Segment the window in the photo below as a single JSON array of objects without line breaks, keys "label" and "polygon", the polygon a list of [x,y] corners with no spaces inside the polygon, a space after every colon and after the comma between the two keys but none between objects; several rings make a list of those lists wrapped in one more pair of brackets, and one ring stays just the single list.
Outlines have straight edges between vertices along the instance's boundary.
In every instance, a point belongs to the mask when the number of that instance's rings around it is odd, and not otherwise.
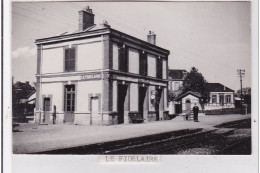
[{"label": "window", "polygon": [[69,111],[74,112],[75,108],[75,85],[65,85],[65,92],[64,105],[64,109],[65,111]]},{"label": "window", "polygon": [[226,103],[231,103],[231,95],[226,95]]},{"label": "window", "polygon": [[224,103],[224,96],[225,95],[221,94],[219,96],[219,104],[223,105]]},{"label": "window", "polygon": [[140,66],[139,69],[140,74],[146,76],[147,74],[147,54],[144,52],[140,51],[139,54],[140,57],[139,60],[140,61],[139,66]]},{"label": "window", "polygon": [[217,103],[217,96],[216,95],[212,95],[212,103]]},{"label": "window", "polygon": [[179,90],[180,88],[180,82],[175,82],[175,90]]},{"label": "window", "polygon": [[128,50],[127,52],[128,48],[126,47],[120,47],[119,52],[119,70],[123,72],[128,72]]},{"label": "window", "polygon": [[43,111],[50,111],[51,109],[50,98],[44,98],[44,102]]},{"label": "window", "polygon": [[75,47],[73,48],[66,48],[65,51],[65,72],[71,72],[75,71],[75,56],[76,52],[75,51]]},{"label": "window", "polygon": [[156,76],[156,77],[162,79],[162,59],[159,57],[158,56],[156,63],[156,73],[157,71]]}]

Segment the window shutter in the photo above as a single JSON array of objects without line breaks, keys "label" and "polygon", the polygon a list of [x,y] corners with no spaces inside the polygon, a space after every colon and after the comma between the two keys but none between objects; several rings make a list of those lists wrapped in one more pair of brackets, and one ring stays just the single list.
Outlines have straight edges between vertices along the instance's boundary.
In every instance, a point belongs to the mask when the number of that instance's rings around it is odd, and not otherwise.
[{"label": "window shutter", "polygon": [[157,68],[156,70],[157,78],[162,78],[162,60],[158,58],[157,57],[157,62],[156,60],[157,66],[156,65]]},{"label": "window shutter", "polygon": [[147,54],[142,52],[141,50],[140,52],[140,69],[139,67],[140,71],[139,69],[141,75],[147,75]]},{"label": "window shutter", "polygon": [[70,71],[75,71],[75,48],[71,48],[70,51]]},{"label": "window shutter", "polygon": [[70,52],[69,54],[69,49],[65,49],[65,71],[69,71],[69,56]]},{"label": "window shutter", "polygon": [[126,70],[125,63],[126,65],[126,63],[125,48],[121,47],[119,51],[119,70],[125,72]]},{"label": "window shutter", "polygon": [[148,65],[147,64],[147,53],[145,53],[143,54],[144,64],[144,75],[147,76]]}]

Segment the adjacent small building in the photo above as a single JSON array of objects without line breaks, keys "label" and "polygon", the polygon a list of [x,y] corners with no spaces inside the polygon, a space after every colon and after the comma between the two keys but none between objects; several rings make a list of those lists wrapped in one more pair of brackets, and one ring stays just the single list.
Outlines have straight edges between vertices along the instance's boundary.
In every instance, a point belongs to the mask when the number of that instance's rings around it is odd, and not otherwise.
[{"label": "adjacent small building", "polygon": [[128,124],[137,120],[146,122],[166,119],[168,114],[167,110],[168,104],[167,100],[168,92],[168,61],[169,51],[156,45],[156,35],[150,31],[147,37],[147,42],[114,29],[105,21],[99,25],[94,23],[95,16],[91,8],[87,7],[79,12],[79,24],[78,29],[55,36],[36,40],[37,50],[37,75],[36,112],[35,122],[44,123],[50,123],[52,119],[53,107],[55,104],[57,114],[56,123],[66,123],[92,125]]},{"label": "adjacent small building", "polygon": [[207,96],[203,96],[199,93],[191,91],[181,94],[181,88],[182,84],[185,79],[185,78],[188,73],[186,70],[181,70],[169,69],[168,73],[169,75],[169,88],[168,86],[170,98],[169,101],[169,114],[177,114],[189,112],[192,107],[193,107],[195,103],[199,106],[199,109],[203,112],[207,110],[215,110],[229,108],[235,108],[234,94],[234,90],[231,89],[219,83],[207,83],[206,85],[208,93],[208,95]]}]

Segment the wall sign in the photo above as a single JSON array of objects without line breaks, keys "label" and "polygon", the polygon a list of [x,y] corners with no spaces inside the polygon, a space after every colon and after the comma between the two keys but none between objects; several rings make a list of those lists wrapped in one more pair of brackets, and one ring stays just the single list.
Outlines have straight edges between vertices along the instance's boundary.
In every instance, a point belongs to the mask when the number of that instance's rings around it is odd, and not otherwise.
[{"label": "wall sign", "polygon": [[90,75],[83,75],[81,76],[81,80],[90,79],[101,79],[101,74],[92,74]]}]

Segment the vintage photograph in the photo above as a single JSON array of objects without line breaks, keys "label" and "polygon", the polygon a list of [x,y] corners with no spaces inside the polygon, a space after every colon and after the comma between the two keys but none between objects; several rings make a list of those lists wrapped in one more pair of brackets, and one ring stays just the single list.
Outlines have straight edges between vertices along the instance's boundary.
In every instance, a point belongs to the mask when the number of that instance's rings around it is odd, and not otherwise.
[{"label": "vintage photograph", "polygon": [[[11,2],[11,33],[12,117],[12,154],[39,155],[193,155],[252,155],[251,104],[252,71],[251,32],[251,1],[236,2],[130,2],[35,2]],[[152,159],[153,158],[126,158],[129,159]]]}]

